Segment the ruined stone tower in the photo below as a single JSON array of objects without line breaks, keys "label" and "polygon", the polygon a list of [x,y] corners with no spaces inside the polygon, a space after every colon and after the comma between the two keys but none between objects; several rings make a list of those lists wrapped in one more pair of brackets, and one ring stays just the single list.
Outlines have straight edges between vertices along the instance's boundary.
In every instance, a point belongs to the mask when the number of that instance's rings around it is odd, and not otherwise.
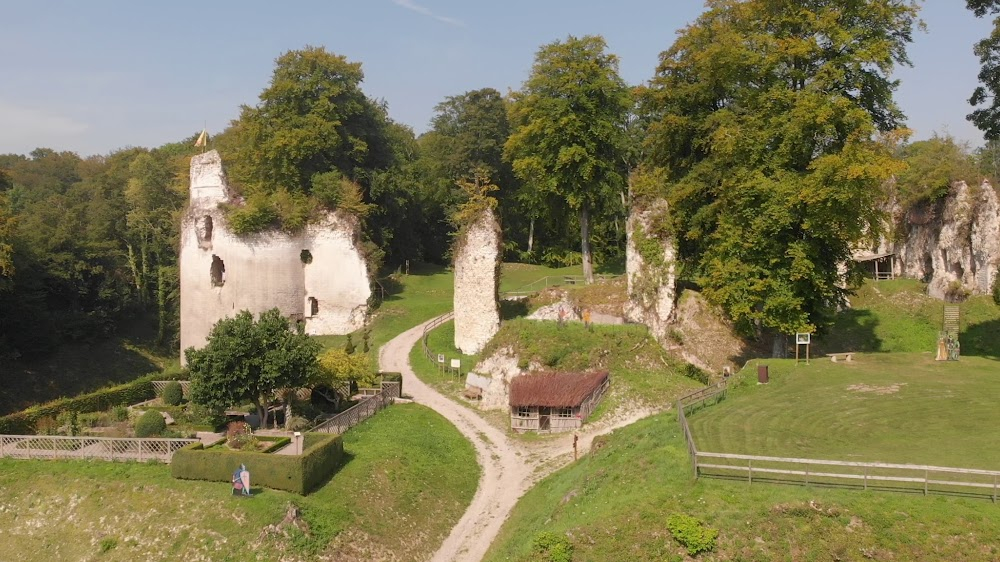
[{"label": "ruined stone tower", "polygon": [[228,228],[219,204],[231,202],[220,155],[214,150],[192,157],[190,172],[190,204],[182,219],[180,247],[181,335],[181,361],[185,362],[183,349],[203,346],[213,324],[244,309],[254,314],[276,307],[293,321],[303,322],[306,334],[349,334],[363,326],[371,293],[368,268],[360,247],[360,223],[355,217],[339,212],[329,213],[324,220],[293,234],[272,230],[245,236],[236,236]]},{"label": "ruined stone tower", "polygon": [[501,258],[501,228],[493,210],[485,210],[463,233],[455,248],[454,268],[455,272],[454,303],[455,346],[466,355],[477,354],[497,332],[500,325],[498,288]]}]

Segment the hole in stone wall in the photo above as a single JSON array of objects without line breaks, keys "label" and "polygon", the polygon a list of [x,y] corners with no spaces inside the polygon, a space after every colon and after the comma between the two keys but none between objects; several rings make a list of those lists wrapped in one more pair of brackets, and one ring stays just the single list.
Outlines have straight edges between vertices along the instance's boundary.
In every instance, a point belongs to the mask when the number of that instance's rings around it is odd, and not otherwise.
[{"label": "hole in stone wall", "polygon": [[212,262],[210,270],[210,275],[212,286],[216,287],[224,285],[225,280],[225,268],[223,260],[216,255],[212,255]]},{"label": "hole in stone wall", "polygon": [[924,254],[923,265],[924,275],[922,279],[923,282],[929,282],[933,277],[934,270],[933,267],[933,260],[931,254]]},{"label": "hole in stone wall", "polygon": [[213,220],[211,216],[207,215],[203,217],[203,224],[204,240],[209,243],[212,239],[213,233]]},{"label": "hole in stone wall", "polygon": [[310,312],[310,316],[316,316],[319,311],[319,307],[318,300],[314,297],[308,297]]},{"label": "hole in stone wall", "polygon": [[304,264],[308,264],[312,263],[313,259],[311,252],[307,249],[303,249],[300,253],[300,259]]}]

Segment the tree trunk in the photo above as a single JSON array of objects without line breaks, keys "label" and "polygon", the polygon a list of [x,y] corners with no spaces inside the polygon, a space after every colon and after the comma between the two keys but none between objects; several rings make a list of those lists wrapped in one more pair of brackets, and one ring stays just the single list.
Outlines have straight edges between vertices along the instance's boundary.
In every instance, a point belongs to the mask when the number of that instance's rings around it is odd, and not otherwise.
[{"label": "tree trunk", "polygon": [[527,245],[527,250],[528,254],[531,254],[533,249],[534,236],[535,218],[531,217],[529,224],[529,229]]},{"label": "tree trunk", "polygon": [[581,248],[583,272],[586,284],[591,284],[594,280],[592,257],[589,238],[590,233],[589,220],[589,212],[586,206],[582,206],[580,211]]},{"label": "tree trunk", "polygon": [[786,354],[786,335],[781,333],[775,333],[772,346],[772,358],[785,358]]},{"label": "tree trunk", "polygon": [[268,419],[267,420],[268,411],[264,404],[266,402],[258,398],[255,402],[255,405],[257,409],[258,415],[260,418],[260,428],[266,428]]}]

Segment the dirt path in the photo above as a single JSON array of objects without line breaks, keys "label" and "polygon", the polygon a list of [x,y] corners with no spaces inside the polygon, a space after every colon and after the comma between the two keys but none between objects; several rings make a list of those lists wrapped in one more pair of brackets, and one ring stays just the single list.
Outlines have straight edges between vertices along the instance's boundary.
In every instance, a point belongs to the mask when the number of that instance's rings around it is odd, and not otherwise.
[{"label": "dirt path", "polygon": [[[462,434],[474,445],[482,472],[477,491],[469,507],[431,560],[435,562],[478,562],[483,558],[518,499],[540,479],[573,460],[573,434],[528,445],[513,440],[468,408],[445,397],[418,379],[413,372],[408,360],[411,349],[420,340],[424,327],[430,320],[407,331],[382,346],[379,356],[380,370],[403,373],[403,389],[416,402],[432,408],[453,423]],[[594,437],[631,423],[654,412],[650,410],[639,410],[610,417],[607,421],[589,426],[581,432],[578,444],[580,455],[589,450]]]}]

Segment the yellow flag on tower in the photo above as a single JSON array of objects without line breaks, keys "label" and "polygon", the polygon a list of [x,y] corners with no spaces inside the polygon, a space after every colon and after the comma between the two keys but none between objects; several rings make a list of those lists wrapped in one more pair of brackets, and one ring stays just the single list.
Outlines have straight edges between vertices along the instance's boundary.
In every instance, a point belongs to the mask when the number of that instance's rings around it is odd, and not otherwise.
[{"label": "yellow flag on tower", "polygon": [[203,130],[198,137],[195,143],[194,147],[206,147],[208,138],[207,130],[203,128]]}]

